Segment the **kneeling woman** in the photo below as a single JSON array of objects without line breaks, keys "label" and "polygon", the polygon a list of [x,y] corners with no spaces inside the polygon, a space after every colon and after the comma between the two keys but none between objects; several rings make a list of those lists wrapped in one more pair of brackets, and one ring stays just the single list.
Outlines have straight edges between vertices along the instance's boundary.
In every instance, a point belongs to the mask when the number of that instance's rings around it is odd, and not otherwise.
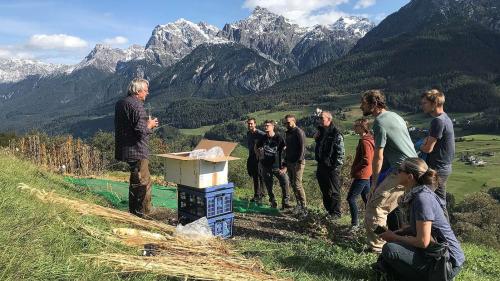
[{"label": "kneeling woman", "polygon": [[399,184],[405,186],[406,192],[401,203],[410,213],[410,225],[406,228],[394,232],[386,231],[379,236],[388,242],[383,247],[379,262],[388,274],[402,280],[429,280],[430,276],[437,274],[431,272],[435,270],[435,259],[428,255],[436,240],[442,245],[448,245],[449,259],[445,265],[441,280],[452,280],[460,270],[465,260],[464,254],[456,237],[443,211],[444,203],[433,191],[437,181],[437,175],[435,171],[429,168],[425,162],[418,158],[407,158],[401,165],[399,171]]}]

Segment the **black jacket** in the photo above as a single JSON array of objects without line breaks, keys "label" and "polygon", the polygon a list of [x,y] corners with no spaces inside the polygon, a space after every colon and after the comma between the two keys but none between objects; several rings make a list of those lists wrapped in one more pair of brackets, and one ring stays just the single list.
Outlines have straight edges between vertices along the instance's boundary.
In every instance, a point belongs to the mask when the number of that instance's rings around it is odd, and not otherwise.
[{"label": "black jacket", "polygon": [[285,161],[287,164],[296,163],[304,160],[305,150],[305,135],[302,129],[296,127],[286,131],[286,146]]},{"label": "black jacket", "polygon": [[332,124],[328,128],[321,127],[323,126],[318,127],[319,136],[315,140],[316,144],[315,151],[315,159],[318,163],[320,165],[328,167],[337,168],[343,165],[344,161],[344,156],[345,152],[344,145],[343,136],[337,128]]}]

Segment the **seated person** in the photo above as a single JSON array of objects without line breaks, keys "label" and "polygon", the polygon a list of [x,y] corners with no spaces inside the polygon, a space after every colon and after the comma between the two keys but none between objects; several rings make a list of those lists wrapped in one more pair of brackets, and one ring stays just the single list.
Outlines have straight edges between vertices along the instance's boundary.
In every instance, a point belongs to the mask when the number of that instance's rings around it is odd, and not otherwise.
[{"label": "seated person", "polygon": [[435,266],[436,259],[430,256],[430,250],[442,245],[448,249],[448,254],[440,261],[445,261],[442,266],[443,270],[441,279],[432,280],[451,280],[456,276],[462,267],[465,257],[460,245],[443,211],[444,201],[433,192],[437,184],[437,172],[429,168],[421,158],[406,158],[400,166],[398,177],[399,183],[405,187],[406,193],[399,205],[407,205],[410,213],[410,224],[407,228],[395,231],[385,231],[379,236],[387,242],[383,247],[382,253],[374,267],[375,270],[384,272],[398,280],[429,280],[430,275],[436,277]]}]

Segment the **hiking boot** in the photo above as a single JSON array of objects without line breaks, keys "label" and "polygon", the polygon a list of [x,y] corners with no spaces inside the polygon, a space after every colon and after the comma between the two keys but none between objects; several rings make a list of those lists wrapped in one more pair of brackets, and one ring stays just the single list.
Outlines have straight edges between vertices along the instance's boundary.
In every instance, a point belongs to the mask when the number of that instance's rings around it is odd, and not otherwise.
[{"label": "hiking boot", "polygon": [[270,204],[271,208],[277,209],[277,205],[278,206],[276,202],[275,201],[271,201]]},{"label": "hiking boot", "polygon": [[286,203],[282,204],[281,210],[283,211],[292,209],[293,208],[290,204]]},{"label": "hiking boot", "polygon": [[161,207],[154,207],[148,214],[143,216],[143,218],[147,220],[166,221],[171,215],[172,211],[169,210],[169,209]]}]

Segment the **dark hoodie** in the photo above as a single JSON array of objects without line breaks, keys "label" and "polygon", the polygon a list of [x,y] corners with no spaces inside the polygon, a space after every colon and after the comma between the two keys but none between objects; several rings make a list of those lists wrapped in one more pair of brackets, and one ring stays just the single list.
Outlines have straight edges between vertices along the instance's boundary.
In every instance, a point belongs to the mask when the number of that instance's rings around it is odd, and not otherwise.
[{"label": "dark hoodie", "polygon": [[351,177],[355,179],[369,179],[372,174],[372,163],[374,155],[374,139],[372,134],[366,134],[360,139],[356,149],[356,153],[351,169]]}]

